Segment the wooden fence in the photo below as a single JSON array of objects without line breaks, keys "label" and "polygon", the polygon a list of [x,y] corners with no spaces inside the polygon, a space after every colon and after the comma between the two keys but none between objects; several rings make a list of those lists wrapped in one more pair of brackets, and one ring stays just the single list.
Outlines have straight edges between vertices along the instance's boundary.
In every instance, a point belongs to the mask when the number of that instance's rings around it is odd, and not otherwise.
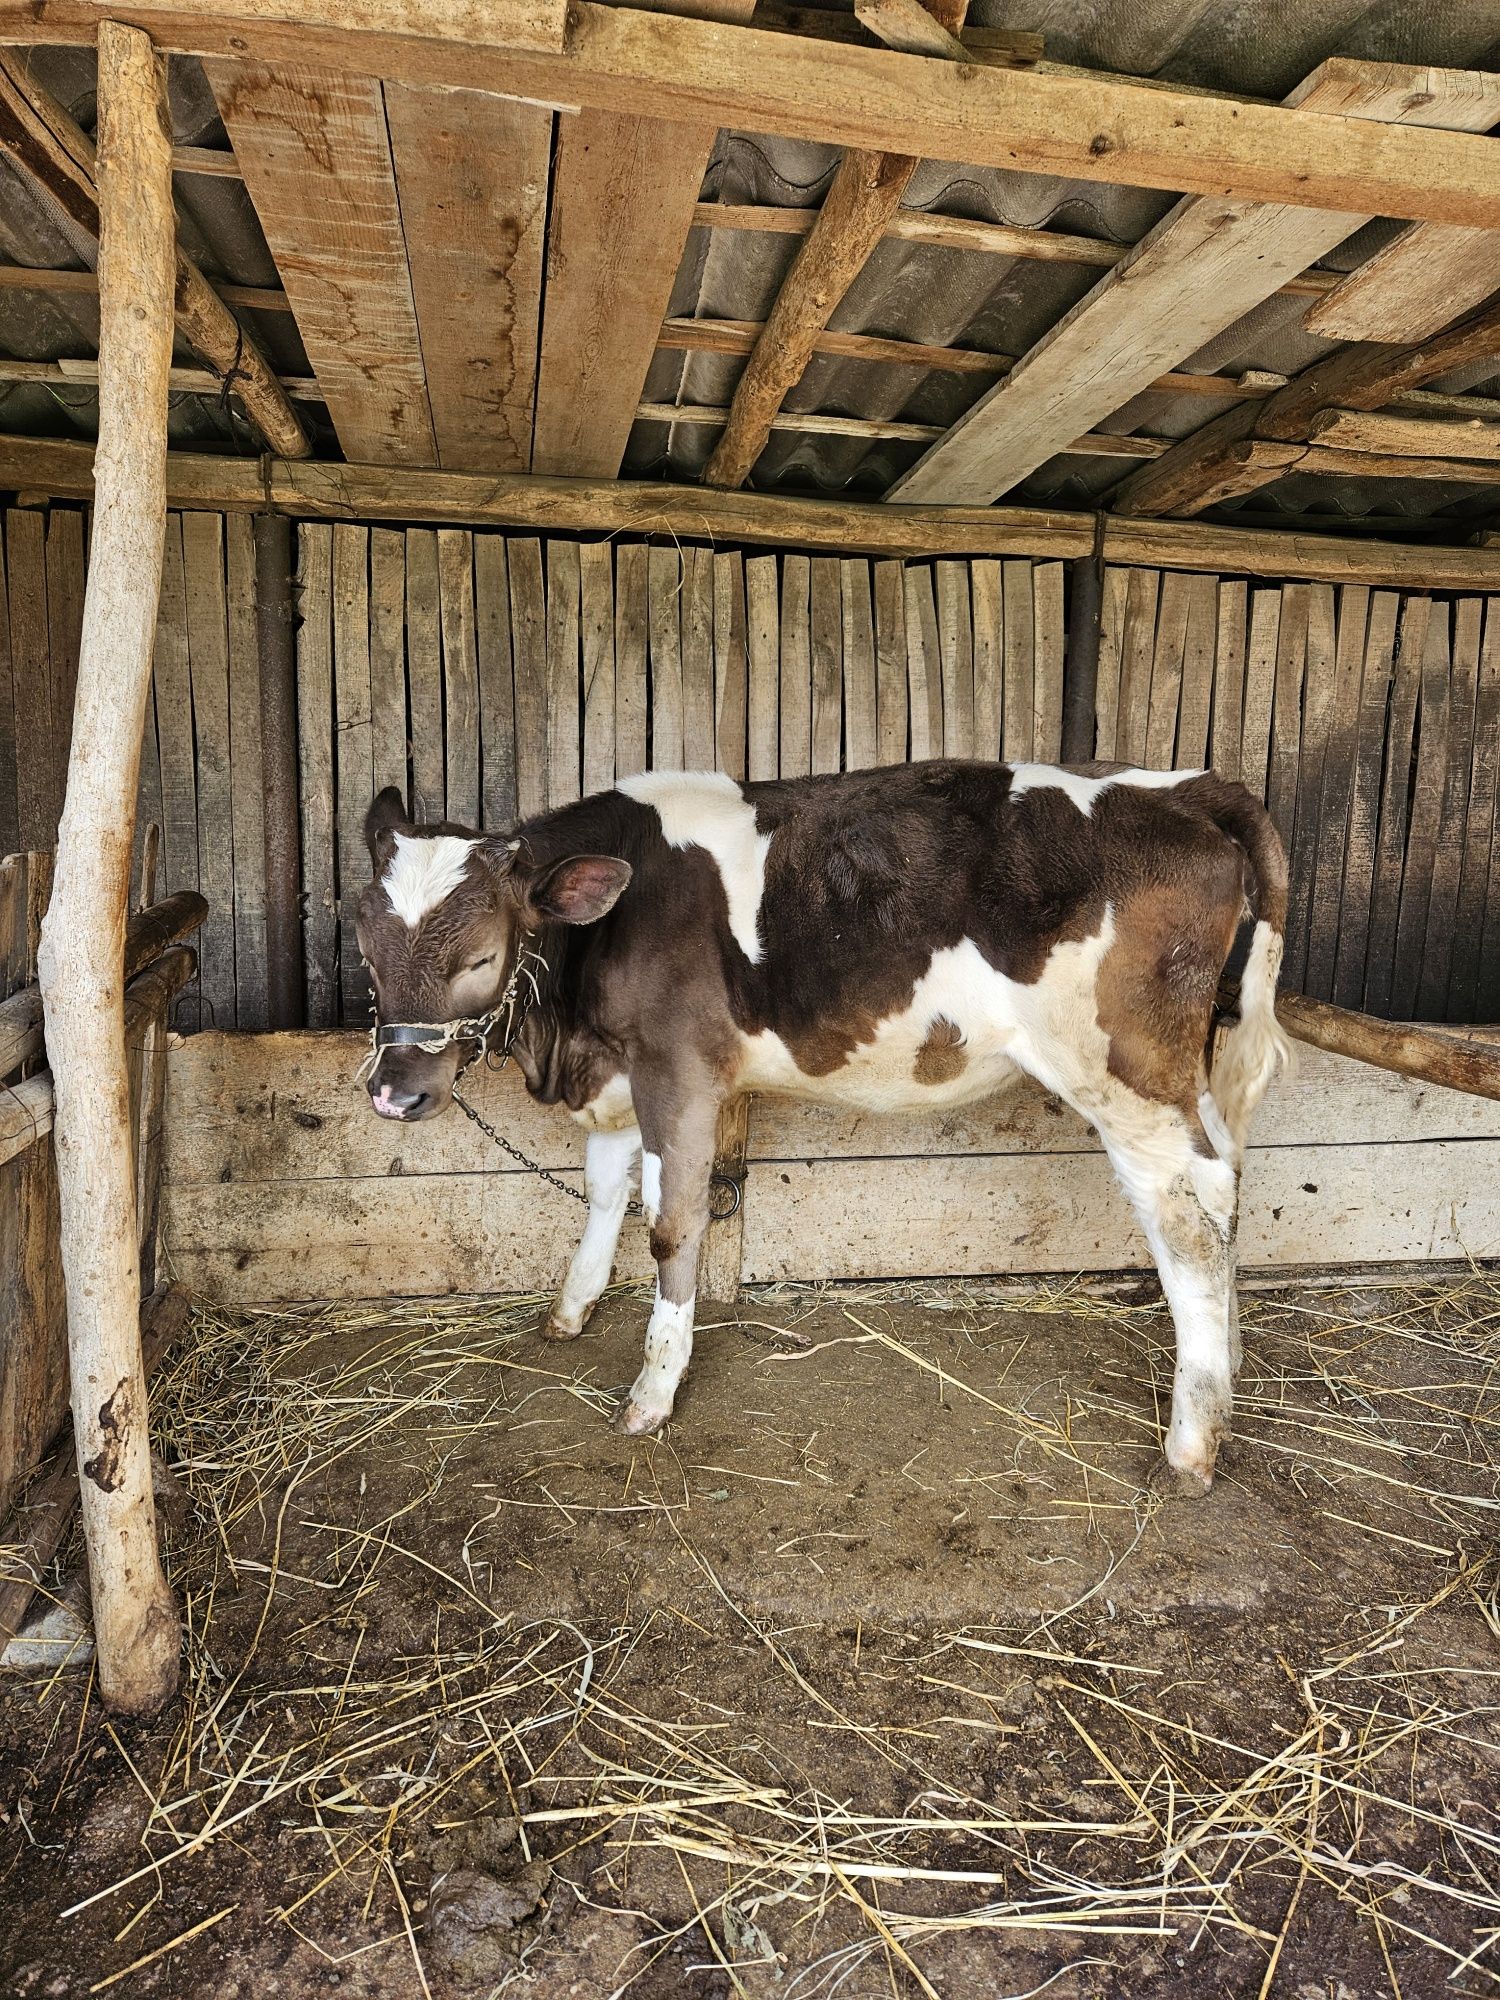
[{"label": "wooden fence", "polygon": [[[368,870],[360,828],[372,791],[395,782],[422,813],[494,828],[640,769],[714,766],[753,780],[946,754],[1048,759],[1059,754],[1064,688],[1066,565],[1025,560],[902,562],[437,530],[303,524],[297,532],[299,785],[295,801],[266,798],[251,524],[243,514],[170,516],[153,696],[142,763],[141,818],[162,823],[165,885],[207,896],[200,979],[178,1001],[176,1026],[260,1028],[266,1023],[265,813],[283,810],[301,822],[306,1019],[314,1027],[367,1021],[368,989],[342,915]],[[1183,769],[1211,762],[1264,795],[1290,847],[1294,877],[1286,981],[1315,996],[1401,1019],[1500,1020],[1500,867],[1490,890],[1500,738],[1500,630],[1494,600],[1112,568],[1104,578],[1096,705],[1097,755]],[[0,845],[50,846],[62,791],[87,542],[83,512],[9,509],[0,590]]]}]

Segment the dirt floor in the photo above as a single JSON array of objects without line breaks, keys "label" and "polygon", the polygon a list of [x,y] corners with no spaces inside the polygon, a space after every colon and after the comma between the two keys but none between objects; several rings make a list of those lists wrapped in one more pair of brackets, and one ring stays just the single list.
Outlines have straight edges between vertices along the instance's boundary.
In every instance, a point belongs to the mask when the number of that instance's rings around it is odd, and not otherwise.
[{"label": "dirt floor", "polygon": [[174,1473],[169,1561],[188,1627],[182,1697],[153,1725],[112,1723],[77,1662],[0,1681],[0,1993],[203,1996],[755,1996],[1296,1996],[1296,2000],[1445,2000],[1500,1988],[1500,1449],[1500,1281],[1483,1274],[1439,1286],[1251,1297],[1237,1431],[1210,1499],[1177,1500],[1155,1479],[1171,1356],[1158,1304],[1078,1294],[1007,1298],[979,1287],[757,1294],[735,1324],[705,1328],[669,1434],[654,1443],[616,1435],[608,1418],[639,1362],[644,1301],[616,1293],[577,1344],[542,1342],[536,1300],[203,1315],[157,1389],[161,1452]]}]

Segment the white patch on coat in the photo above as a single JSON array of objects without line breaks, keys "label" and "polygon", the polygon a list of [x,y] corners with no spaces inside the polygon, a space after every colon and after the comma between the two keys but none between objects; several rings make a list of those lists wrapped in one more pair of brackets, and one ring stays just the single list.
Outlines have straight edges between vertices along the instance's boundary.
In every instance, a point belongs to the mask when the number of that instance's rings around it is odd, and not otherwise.
[{"label": "white patch on coat", "polygon": [[693,1353],[694,1299],[678,1304],[663,1298],[659,1288],[646,1333],[644,1365],[632,1387],[619,1421],[628,1434],[645,1434],[657,1430],[671,1415],[676,1392]]},{"label": "white patch on coat", "polygon": [[569,1114],[589,1132],[612,1133],[635,1128],[636,1118],[629,1078],[623,1072],[611,1077],[587,1104]]},{"label": "white patch on coat", "polygon": [[654,1226],[659,1217],[661,1207],[663,1162],[660,1155],[646,1150],[642,1158],[641,1187],[641,1203],[648,1225]]},{"label": "white patch on coat", "polygon": [[479,842],[457,836],[414,837],[399,833],[395,834],[395,853],[381,882],[391,908],[412,930],[461,885],[467,872],[469,857]]},{"label": "white patch on coat", "polygon": [[[824,1076],[807,1075],[780,1036],[769,1030],[743,1038],[739,1086],[882,1112],[941,1109],[982,1099],[1015,1079],[1018,1068],[1040,1077],[1049,1089],[1107,1072],[1107,1039],[1098,1025],[1095,983],[1099,963],[1114,937],[1113,912],[1108,910],[1101,931],[1087,941],[1055,945],[1039,979],[1029,984],[1014,981],[989,964],[972,939],[934,953],[907,1006],[879,1023],[871,1040],[857,1045],[844,1064]],[[934,1084],[916,1081],[917,1054],[939,1018],[958,1030],[965,1062],[956,1075]]]},{"label": "white patch on coat", "polygon": [[640,1148],[640,1133],[632,1127],[622,1130],[590,1133],[586,1151],[586,1182],[589,1204],[587,1225],[551,1314],[554,1326],[561,1332],[579,1332],[609,1281]]},{"label": "white patch on coat", "polygon": [[680,849],[695,845],[710,854],[718,867],[725,892],[730,932],[750,962],[759,962],[762,952],[758,921],[764,887],[765,862],[772,836],[757,832],[755,814],[736,781],[721,773],[651,772],[622,780],[616,789],[657,811],[667,843]]},{"label": "white patch on coat", "polygon": [[1203,775],[1202,770],[1168,771],[1136,769],[1095,777],[1044,764],[1020,763],[1012,766],[1011,798],[1016,799],[1031,791],[1044,788],[1061,790],[1085,816],[1090,816],[1099,794],[1111,786],[1126,785],[1144,788],[1169,788]]}]

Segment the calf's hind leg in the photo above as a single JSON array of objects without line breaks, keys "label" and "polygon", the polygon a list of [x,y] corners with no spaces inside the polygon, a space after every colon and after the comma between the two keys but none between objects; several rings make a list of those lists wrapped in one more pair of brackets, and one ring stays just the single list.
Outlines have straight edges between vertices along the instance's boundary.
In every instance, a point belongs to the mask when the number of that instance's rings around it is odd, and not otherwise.
[{"label": "calf's hind leg", "polygon": [[543,1331],[549,1339],[566,1339],[578,1336],[609,1280],[641,1148],[641,1135],[634,1126],[620,1131],[590,1134],[587,1140],[585,1175],[589,1206],[585,1230],[562,1287],[549,1312]]},{"label": "calf's hind leg", "polygon": [[1211,1486],[1219,1444],[1229,1432],[1237,1345],[1234,1243],[1239,1179],[1232,1165],[1211,1148],[1198,1123],[1167,1107],[1140,1105],[1145,1117],[1100,1121],[1100,1132],[1118,1177],[1139,1218],[1155,1259],[1176,1332],[1176,1364],[1165,1456],[1186,1489],[1205,1492]]},{"label": "calf's hind leg", "polygon": [[709,1221],[709,1188],[714,1156],[719,1096],[708,1091],[682,1098],[679,1086],[670,1093],[668,1110],[660,1109],[663,1093],[636,1092],[644,1144],[643,1187],[651,1229],[651,1248],[658,1267],[657,1293],[647,1330],[644,1364],[616,1421],[620,1430],[637,1435],[656,1431],[671,1415],[675,1394],[691,1358],[699,1250]]}]

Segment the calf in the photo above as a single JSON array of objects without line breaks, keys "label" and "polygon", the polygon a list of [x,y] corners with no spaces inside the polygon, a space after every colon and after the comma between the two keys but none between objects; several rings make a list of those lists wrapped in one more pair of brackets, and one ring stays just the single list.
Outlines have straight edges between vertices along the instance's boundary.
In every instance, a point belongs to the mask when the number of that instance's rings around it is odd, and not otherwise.
[{"label": "calf", "polygon": [[[587,1129],[588,1224],[545,1327],[555,1339],[578,1335],[606,1283],[637,1173],[659,1278],[641,1371],[618,1418],[627,1432],[652,1432],[668,1418],[691,1352],[696,1274],[721,1104],[738,1091],[777,1092],[882,1111],[937,1109],[983,1098],[1025,1072],[1092,1122],[1148,1238],[1176,1327],[1177,1359],[1166,1457],[1187,1484],[1206,1490],[1228,1421],[1239,1354],[1233,1256],[1239,1174],[1249,1119],[1287,1050],[1273,1011],[1288,888],[1283,848],[1263,808],[1246,790],[1214,774],[935,761],[856,774],[741,785],[720,774],[650,773],[527,822],[505,837],[409,823],[394,788],[375,799],[366,824],[375,877],[360,899],[357,934],[374,979],[378,1023],[368,1086],[375,1112],[392,1119],[426,1119],[449,1106],[456,1077],[521,986],[526,1005],[513,1052],[536,1099],[564,1105]],[[1240,923],[1254,918],[1236,1023],[1207,1074],[1215,995]]]}]

